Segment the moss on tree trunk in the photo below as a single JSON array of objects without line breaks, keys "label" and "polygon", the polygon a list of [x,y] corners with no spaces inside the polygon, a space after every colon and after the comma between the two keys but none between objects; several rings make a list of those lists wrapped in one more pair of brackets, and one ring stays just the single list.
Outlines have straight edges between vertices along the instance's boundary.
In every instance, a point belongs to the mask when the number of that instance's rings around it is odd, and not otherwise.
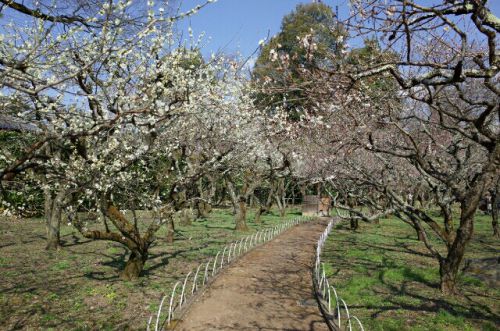
[{"label": "moss on tree trunk", "polygon": [[125,267],[121,273],[120,278],[127,281],[132,280],[139,278],[142,272],[146,261],[148,256],[147,251],[140,252],[136,251],[132,251],[127,262],[126,263]]}]

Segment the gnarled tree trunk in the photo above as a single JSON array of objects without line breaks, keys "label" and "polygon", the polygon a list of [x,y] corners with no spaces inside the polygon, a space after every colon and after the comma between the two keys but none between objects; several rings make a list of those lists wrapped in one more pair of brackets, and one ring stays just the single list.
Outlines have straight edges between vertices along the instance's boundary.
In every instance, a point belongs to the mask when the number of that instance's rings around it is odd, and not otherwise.
[{"label": "gnarled tree trunk", "polygon": [[444,219],[445,230],[449,238],[451,236],[454,230],[453,219],[452,215],[451,206],[449,204],[441,206],[442,215]]},{"label": "gnarled tree trunk", "polygon": [[151,223],[142,236],[137,226],[128,220],[120,210],[104,197],[101,202],[101,211],[111,222],[117,231],[115,232],[106,226],[106,230],[91,230],[86,228],[78,218],[76,213],[70,215],[74,225],[85,238],[96,240],[107,240],[116,242],[122,244],[131,252],[123,270],[120,273],[120,278],[126,280],[132,280],[140,277],[148,257],[148,249],[155,239],[155,234],[165,222],[164,221],[172,222],[173,211],[171,206],[167,206],[159,214],[160,220]]},{"label": "gnarled tree trunk", "polygon": [[456,283],[460,265],[464,257],[466,245],[472,235],[472,221],[464,229],[463,234],[458,234],[452,246],[449,250],[447,256],[440,261],[440,287],[442,292],[447,295],[456,294]]},{"label": "gnarled tree trunk", "polygon": [[498,166],[500,163],[500,145],[496,144],[488,163],[483,170],[483,173],[479,176],[473,185],[469,187],[461,203],[460,225],[459,226],[452,244],[448,248],[448,253],[446,258],[440,260],[441,291],[445,294],[451,294],[455,293],[456,281],[460,265],[464,256],[466,247],[473,234],[474,218],[481,198],[486,188],[498,178]]},{"label": "gnarled tree trunk", "polygon": [[488,174],[484,174],[482,180],[469,190],[468,195],[461,203],[461,210],[460,225],[456,232],[456,236],[451,244],[448,248],[448,252],[446,257],[440,260],[441,291],[447,295],[454,294],[456,291],[456,282],[459,268],[464,256],[466,247],[473,234],[474,218],[482,192],[483,185],[487,184]]},{"label": "gnarled tree trunk", "polygon": [[226,185],[231,197],[233,204],[237,206],[237,210],[235,222],[235,230],[240,231],[248,231],[248,226],[246,222],[247,207],[246,204],[249,195],[253,193],[254,188],[244,181],[241,189],[240,190],[239,194],[236,193],[236,189],[233,183],[229,180],[227,180]]},{"label": "gnarled tree trunk", "polygon": [[141,274],[148,257],[148,253],[147,249],[140,250],[142,251],[137,250],[133,250],[131,253],[123,271],[120,274],[120,278],[124,280],[133,280],[139,278]]}]

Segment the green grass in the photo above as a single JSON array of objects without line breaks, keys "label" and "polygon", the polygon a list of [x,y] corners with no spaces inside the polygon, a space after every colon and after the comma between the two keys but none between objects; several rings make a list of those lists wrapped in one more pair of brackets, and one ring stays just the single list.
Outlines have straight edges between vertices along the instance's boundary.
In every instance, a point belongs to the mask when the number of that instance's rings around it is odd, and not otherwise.
[{"label": "green grass", "polygon": [[70,265],[68,261],[64,260],[60,261],[58,261],[53,265],[52,270],[54,271],[58,271],[56,270],[62,271],[70,268]]},{"label": "green grass", "polygon": [[150,250],[150,258],[146,263],[143,277],[136,281],[126,282],[119,279],[118,274],[123,265],[128,253],[121,245],[106,241],[92,241],[82,238],[72,226],[62,225],[61,236],[64,246],[61,250],[49,253],[45,250],[45,229],[43,220],[0,221],[0,326],[0,330],[17,328],[35,330],[94,330],[143,329],[148,317],[157,307],[162,296],[171,291],[172,285],[201,263],[212,257],[227,244],[261,229],[271,227],[300,215],[296,210],[290,210],[284,218],[280,218],[277,212],[261,216],[262,224],[253,224],[254,211],[248,213],[249,232],[234,232],[234,217],[228,209],[213,210],[208,219],[195,221],[189,226],[176,225],[175,243],[171,244],[166,243],[166,229],[161,229],[157,234],[157,240]]},{"label": "green grass", "polygon": [[[500,328],[500,289],[496,286],[491,286],[468,274],[461,274],[459,278],[460,296],[445,296],[440,293],[438,263],[428,252],[423,244],[416,239],[415,230],[395,218],[381,220],[379,225],[363,223],[357,232],[352,232],[344,222],[339,225],[332,231],[323,251],[323,260],[329,279],[350,308],[350,312],[360,318],[367,330],[392,330],[397,331],[414,330],[496,330]],[[491,236],[490,219],[485,216],[478,216],[475,225],[475,235],[470,244],[465,258],[497,257],[500,247],[498,240]],[[444,252],[443,244],[436,238],[432,238],[433,244]]]}]

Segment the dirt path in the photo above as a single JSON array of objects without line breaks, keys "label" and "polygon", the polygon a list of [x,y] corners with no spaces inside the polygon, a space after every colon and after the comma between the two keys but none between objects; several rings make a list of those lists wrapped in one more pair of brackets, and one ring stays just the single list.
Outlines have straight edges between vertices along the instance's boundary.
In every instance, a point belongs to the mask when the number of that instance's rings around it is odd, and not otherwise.
[{"label": "dirt path", "polygon": [[192,331],[201,330],[310,330],[319,331],[328,330],[319,310],[313,294],[311,273],[314,255],[314,246],[328,221],[322,220],[311,222],[294,227],[272,241],[254,249],[221,273],[207,291],[193,303],[189,310],[183,317],[176,330]]}]

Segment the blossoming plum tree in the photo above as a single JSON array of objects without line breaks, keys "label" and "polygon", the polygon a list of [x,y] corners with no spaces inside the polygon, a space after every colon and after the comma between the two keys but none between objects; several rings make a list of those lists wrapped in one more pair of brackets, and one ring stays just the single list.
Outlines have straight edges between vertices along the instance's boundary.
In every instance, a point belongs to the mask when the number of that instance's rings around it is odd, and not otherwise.
[{"label": "blossoming plum tree", "polygon": [[[325,124],[333,129],[327,132],[317,133],[315,141],[330,149],[334,156],[324,156],[330,166],[321,168],[324,178],[328,178],[337,191],[346,195],[337,201],[337,206],[350,212],[352,218],[370,221],[388,213],[393,213],[415,228],[420,238],[439,263],[441,278],[441,290],[447,294],[455,292],[459,267],[473,233],[475,214],[482,196],[495,185],[500,174],[499,113],[499,95],[498,81],[500,60],[497,44],[500,20],[491,12],[486,1],[462,1],[426,2],[405,0],[401,1],[352,1],[353,14],[344,24],[350,28],[351,36],[375,37],[382,50],[392,55],[385,58],[374,56],[358,63],[345,62],[336,70],[310,70],[306,73],[316,84],[308,88],[310,98],[315,99],[323,110]],[[424,206],[417,206],[408,195],[423,189],[441,211],[443,223],[436,221]],[[433,246],[427,234],[432,233],[442,240],[446,248],[445,254]],[[371,216],[347,203],[352,199],[365,206],[371,206]],[[388,80],[394,88],[387,90],[374,83]],[[459,221],[454,223],[452,209],[455,205],[459,212]]]},{"label": "blossoming plum tree", "polygon": [[[119,1],[113,4],[105,3],[94,16],[70,21],[61,15],[50,17],[38,11],[33,13],[30,27],[9,25],[0,45],[2,75],[0,85],[6,98],[26,100],[29,107],[9,115],[22,122],[37,126],[37,139],[18,157],[8,159],[0,174],[2,179],[22,173],[29,169],[37,169],[39,185],[53,197],[51,209],[58,213],[48,220],[49,240],[58,245],[58,222],[62,210],[83,236],[97,240],[111,240],[124,245],[131,253],[122,274],[123,279],[132,279],[139,276],[148,257],[148,250],[161,226],[171,221],[172,214],[183,207],[182,193],[203,176],[220,171],[222,165],[249,152],[256,139],[247,139],[253,134],[244,123],[259,123],[259,117],[253,108],[245,82],[223,58],[212,58],[203,63],[191,63],[198,53],[187,47],[179,47],[173,28],[176,20],[195,13],[201,6],[175,17],[166,17],[161,10],[155,12],[151,2],[145,20],[132,27],[122,25],[133,3],[127,1]],[[153,210],[153,220],[128,219],[123,210],[140,208]],[[99,215],[97,224],[90,221],[87,214],[77,213],[84,210]]]}]

